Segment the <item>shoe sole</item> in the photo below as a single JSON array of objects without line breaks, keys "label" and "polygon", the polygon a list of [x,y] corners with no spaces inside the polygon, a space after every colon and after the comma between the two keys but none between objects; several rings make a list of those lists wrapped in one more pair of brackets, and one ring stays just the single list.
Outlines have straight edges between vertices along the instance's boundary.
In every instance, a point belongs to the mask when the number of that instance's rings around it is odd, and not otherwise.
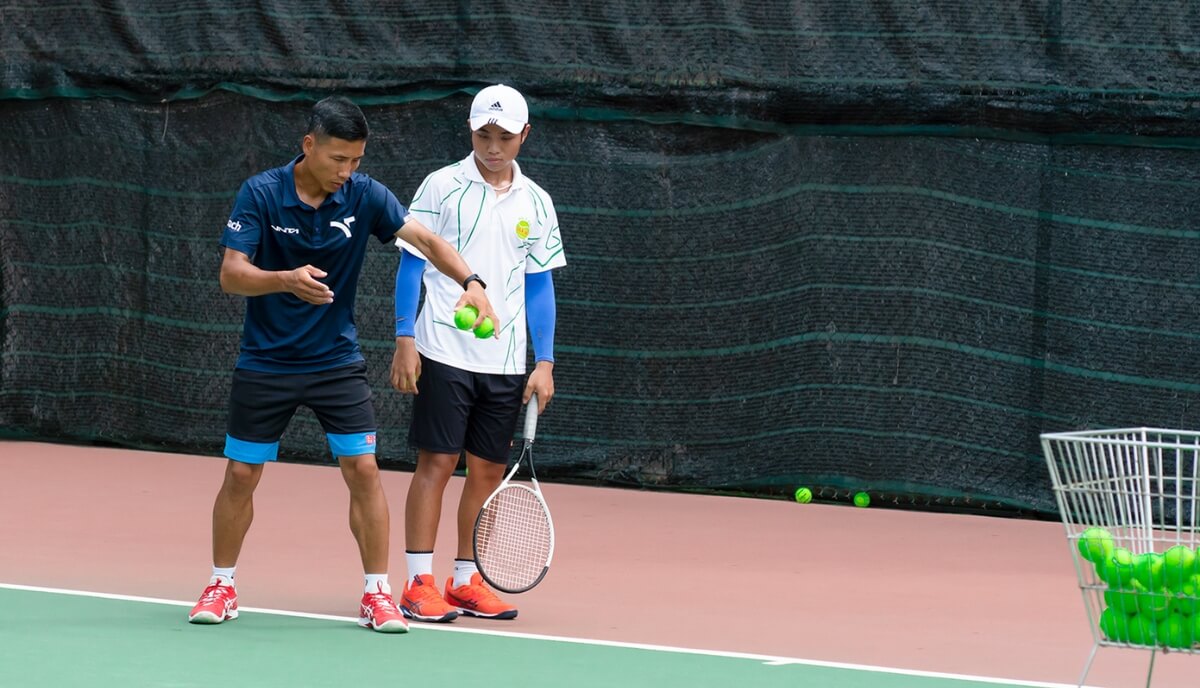
[{"label": "shoe sole", "polygon": [[376,632],[385,633],[405,633],[409,630],[407,624],[402,620],[397,620],[389,621],[379,625],[374,624],[369,618],[359,618],[358,623],[361,627],[368,628]]},{"label": "shoe sole", "polygon": [[515,619],[518,614],[518,610],[510,610],[494,614],[487,614],[467,609],[462,607],[457,608],[459,614],[479,618],[502,620],[506,620]]},{"label": "shoe sole", "polygon": [[236,619],[238,616],[238,611],[235,609],[227,612],[224,617],[220,617],[210,612],[200,612],[189,617],[188,621],[193,624],[208,625],[213,625],[221,623],[226,620]]},{"label": "shoe sole", "polygon": [[448,623],[459,617],[459,612],[455,611],[448,612],[444,615],[438,617],[421,615],[412,613],[409,609],[401,605],[400,610],[404,617],[412,620],[431,623]]}]

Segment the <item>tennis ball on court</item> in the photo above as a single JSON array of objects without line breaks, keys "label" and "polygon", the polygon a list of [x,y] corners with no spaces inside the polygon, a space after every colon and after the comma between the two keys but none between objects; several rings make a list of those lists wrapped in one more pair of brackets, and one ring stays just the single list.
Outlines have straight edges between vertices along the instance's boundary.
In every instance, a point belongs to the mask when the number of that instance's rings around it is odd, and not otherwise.
[{"label": "tennis ball on court", "polygon": [[1091,527],[1082,532],[1078,541],[1078,547],[1081,557],[1090,562],[1095,563],[1106,557],[1111,555],[1115,547],[1114,539],[1110,532],[1103,528]]},{"label": "tennis ball on court", "polygon": [[468,305],[464,305],[455,312],[454,319],[455,325],[462,330],[468,330],[472,328],[478,316],[478,311],[475,307]]},{"label": "tennis ball on court", "polygon": [[1155,591],[1163,589],[1165,582],[1163,555],[1158,553],[1147,553],[1134,556],[1134,578],[1148,590]]},{"label": "tennis ball on court", "polygon": [[864,508],[869,506],[870,502],[870,496],[865,492],[857,492],[853,498],[853,502],[857,507]]},{"label": "tennis ball on court", "polygon": [[794,497],[795,501],[802,504],[810,503],[813,495],[811,489],[807,487],[800,487],[795,490]]},{"label": "tennis ball on court", "polygon": [[474,333],[477,338],[484,339],[492,336],[494,332],[494,325],[491,319],[487,317],[485,317],[481,324],[474,330]]},{"label": "tennis ball on court", "polygon": [[1163,553],[1164,577],[1165,585],[1173,591],[1179,592],[1183,584],[1190,579],[1195,572],[1196,556],[1195,551],[1189,547],[1181,544],[1169,548]]}]

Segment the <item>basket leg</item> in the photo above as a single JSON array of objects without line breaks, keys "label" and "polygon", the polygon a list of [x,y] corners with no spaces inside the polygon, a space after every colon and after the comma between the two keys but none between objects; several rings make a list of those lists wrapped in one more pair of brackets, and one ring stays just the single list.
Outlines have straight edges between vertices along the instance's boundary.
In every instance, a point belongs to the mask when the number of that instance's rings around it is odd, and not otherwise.
[{"label": "basket leg", "polygon": [[1152,650],[1149,665],[1147,677],[1146,688],[1150,688],[1151,684],[1152,675],[1154,667],[1155,658],[1157,654],[1157,650]]},{"label": "basket leg", "polygon": [[1093,643],[1093,647],[1086,661],[1084,669],[1077,684],[1077,688],[1081,688],[1085,685],[1086,679],[1095,658],[1099,645]]}]

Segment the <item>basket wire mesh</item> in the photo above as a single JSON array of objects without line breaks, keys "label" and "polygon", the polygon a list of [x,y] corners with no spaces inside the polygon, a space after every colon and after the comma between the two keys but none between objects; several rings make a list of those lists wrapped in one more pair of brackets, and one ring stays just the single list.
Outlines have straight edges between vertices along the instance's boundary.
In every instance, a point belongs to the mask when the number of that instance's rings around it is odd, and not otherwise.
[{"label": "basket wire mesh", "polygon": [[1197,552],[1197,478],[1200,459],[1200,433],[1150,428],[1134,428],[1042,434],[1041,440],[1076,571],[1094,644],[1080,679],[1081,687],[1100,646],[1151,649],[1147,686],[1152,678],[1154,650],[1194,653],[1200,651],[1200,556]]}]

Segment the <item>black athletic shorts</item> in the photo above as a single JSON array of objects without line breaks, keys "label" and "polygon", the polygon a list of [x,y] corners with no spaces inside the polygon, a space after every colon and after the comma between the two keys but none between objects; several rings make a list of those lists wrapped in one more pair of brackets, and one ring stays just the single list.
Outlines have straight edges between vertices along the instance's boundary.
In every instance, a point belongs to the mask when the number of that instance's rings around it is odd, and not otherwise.
[{"label": "black athletic shorts", "polygon": [[280,438],[299,406],[304,405],[312,410],[326,433],[333,457],[375,454],[377,428],[371,390],[367,379],[365,362],[309,373],[283,374],[240,369],[234,370],[230,399],[225,456],[246,463],[261,463],[276,460]]},{"label": "black athletic shorts", "polygon": [[418,391],[415,397],[409,435],[409,444],[417,448],[436,453],[455,454],[465,451],[491,462],[504,464],[508,462],[513,439],[521,410],[525,376],[521,374],[490,374],[470,372],[429,359],[422,355]]}]

